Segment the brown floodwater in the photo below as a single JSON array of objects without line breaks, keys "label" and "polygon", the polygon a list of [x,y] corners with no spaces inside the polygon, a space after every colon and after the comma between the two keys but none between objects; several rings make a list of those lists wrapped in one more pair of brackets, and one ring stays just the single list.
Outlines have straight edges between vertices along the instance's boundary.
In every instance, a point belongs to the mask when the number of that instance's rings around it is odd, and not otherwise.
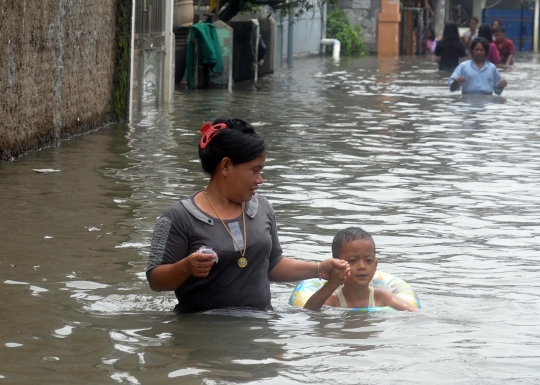
[{"label": "brown floodwater", "polygon": [[[0,384],[383,384],[532,384],[540,382],[540,104],[540,55],[522,54],[514,68],[500,70],[510,85],[501,96],[463,96],[447,91],[446,75],[438,72],[432,59],[424,57],[342,59],[339,63],[319,58],[296,59],[292,70],[278,68],[275,75],[235,85],[233,94],[223,90],[176,91],[174,104],[157,111],[150,100],[129,124],[116,124],[24,156],[11,163],[0,163]],[[196,154],[201,124],[225,113],[252,121],[271,144],[260,192],[270,199],[276,212],[281,243],[287,256],[308,260],[329,258],[331,240],[338,229],[357,224],[373,234],[378,250],[379,268],[407,280],[418,293],[425,311],[418,313],[391,312],[362,314],[333,309],[317,312],[302,311],[287,304],[295,283],[272,284],[274,312],[226,310],[179,316],[173,314],[174,294],[150,291],[144,273],[154,224],[166,206],[204,187],[208,180],[202,172]],[[56,168],[57,173],[39,174],[32,169]]]}]

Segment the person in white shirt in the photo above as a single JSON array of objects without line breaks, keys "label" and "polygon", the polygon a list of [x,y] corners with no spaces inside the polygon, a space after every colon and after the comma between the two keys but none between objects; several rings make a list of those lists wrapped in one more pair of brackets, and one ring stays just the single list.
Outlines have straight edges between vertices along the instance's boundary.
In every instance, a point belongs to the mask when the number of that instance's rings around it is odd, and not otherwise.
[{"label": "person in white shirt", "polygon": [[479,19],[476,17],[472,17],[469,23],[469,30],[465,31],[462,37],[462,41],[469,55],[470,55],[470,45],[472,41],[473,40],[478,37],[478,29]]}]

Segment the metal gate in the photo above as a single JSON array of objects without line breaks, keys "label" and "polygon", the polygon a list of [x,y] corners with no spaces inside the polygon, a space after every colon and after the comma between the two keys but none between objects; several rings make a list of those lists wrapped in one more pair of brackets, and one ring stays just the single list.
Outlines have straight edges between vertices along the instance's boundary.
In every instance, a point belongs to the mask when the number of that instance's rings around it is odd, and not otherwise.
[{"label": "metal gate", "polygon": [[165,28],[166,0],[134,0],[134,45],[133,56],[132,103],[136,102],[137,110],[142,111],[143,101],[149,101],[154,98],[156,108],[160,106],[163,100],[164,73],[165,37],[166,33]]},{"label": "metal gate", "polygon": [[429,16],[428,10],[424,8],[414,7],[401,7],[401,15],[400,34],[401,38],[400,45],[400,54],[405,55],[421,55],[426,53],[426,41],[428,29],[430,28],[432,22]]},{"label": "metal gate", "polygon": [[515,46],[517,51],[533,51],[534,19],[534,9],[529,9],[529,7],[522,5],[521,9],[512,9],[508,10],[504,9],[487,9],[484,13],[484,22],[490,25],[495,20],[501,21],[506,30],[506,37],[512,40]]}]

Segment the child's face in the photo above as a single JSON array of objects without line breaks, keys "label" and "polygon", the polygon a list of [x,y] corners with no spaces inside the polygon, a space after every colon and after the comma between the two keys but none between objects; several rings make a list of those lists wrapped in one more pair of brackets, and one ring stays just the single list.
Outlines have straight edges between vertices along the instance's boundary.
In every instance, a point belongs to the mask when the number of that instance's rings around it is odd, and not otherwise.
[{"label": "child's face", "polygon": [[505,39],[505,33],[500,32],[496,32],[494,35],[496,41],[499,42],[503,42]]},{"label": "child's face", "polygon": [[354,284],[360,286],[365,286],[369,284],[375,274],[377,267],[377,263],[375,247],[374,243],[371,240],[359,239],[351,242],[343,244],[340,255],[340,259],[347,261],[350,266],[350,277],[347,279],[346,284]]}]

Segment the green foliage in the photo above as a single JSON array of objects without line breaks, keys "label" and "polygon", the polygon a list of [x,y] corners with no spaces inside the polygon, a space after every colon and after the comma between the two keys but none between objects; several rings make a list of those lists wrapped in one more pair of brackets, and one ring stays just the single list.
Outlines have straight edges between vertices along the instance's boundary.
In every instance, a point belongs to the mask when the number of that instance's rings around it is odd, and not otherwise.
[{"label": "green foliage", "polygon": [[257,10],[260,6],[252,4],[250,1],[242,1],[240,2],[239,13],[249,12]]},{"label": "green foliage", "polygon": [[[364,36],[362,26],[352,26],[346,13],[340,9],[333,9],[328,13],[327,32],[327,38],[334,38],[340,41],[341,45],[341,56],[364,56],[368,54],[368,51],[363,41]],[[327,47],[327,50],[331,50],[331,47]]]}]

